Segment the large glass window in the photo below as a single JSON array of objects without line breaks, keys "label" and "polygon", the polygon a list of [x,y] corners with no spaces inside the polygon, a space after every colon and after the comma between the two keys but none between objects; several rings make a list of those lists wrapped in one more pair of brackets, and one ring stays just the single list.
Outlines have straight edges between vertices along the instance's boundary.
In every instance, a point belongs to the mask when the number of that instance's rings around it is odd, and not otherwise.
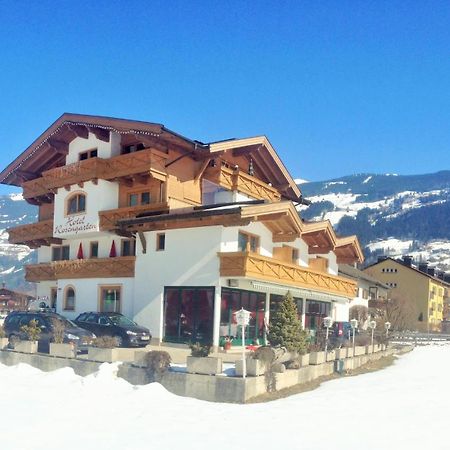
[{"label": "large glass window", "polygon": [[[270,294],[270,318],[272,318],[273,314],[277,309],[284,297],[284,295],[272,294]],[[297,316],[300,321],[302,318],[303,303],[303,299],[298,297],[293,297],[294,303],[296,304],[297,310]]]},{"label": "large glass window", "polygon": [[208,287],[165,287],[164,310],[164,340],[170,342],[199,342],[212,343],[213,329],[214,288]]},{"label": "large glass window", "polygon": [[226,340],[231,340],[233,345],[242,345],[242,333],[236,322],[235,313],[242,308],[250,312],[250,321],[245,331],[245,343],[249,345],[258,343],[262,345],[265,341],[265,326],[264,322],[265,314],[265,302],[266,294],[262,293],[228,288],[222,288],[221,299],[220,339],[219,345],[223,345]]},{"label": "large glass window", "polygon": [[323,318],[330,315],[331,307],[331,302],[326,302],[306,299],[305,327],[311,330],[316,330],[321,328],[323,320]]},{"label": "large glass window", "polygon": [[121,286],[109,286],[105,287],[100,287],[100,312],[121,312]]}]

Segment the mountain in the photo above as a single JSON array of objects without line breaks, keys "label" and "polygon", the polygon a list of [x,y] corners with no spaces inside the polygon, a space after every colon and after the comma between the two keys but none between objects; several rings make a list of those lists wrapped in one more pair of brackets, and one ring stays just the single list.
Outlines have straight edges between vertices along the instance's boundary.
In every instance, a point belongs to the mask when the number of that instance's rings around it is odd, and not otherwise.
[{"label": "mountain", "polygon": [[300,187],[304,196],[312,202],[310,206],[300,208],[301,217],[307,220],[330,219],[339,235],[357,234],[364,249],[367,265],[375,261],[377,256],[384,255],[397,256],[408,253],[417,261],[429,261],[443,270],[450,270],[450,171],[446,170],[431,174],[403,176],[392,174],[358,174],[321,182],[303,182]]},{"label": "mountain", "polygon": [[36,262],[36,252],[25,246],[10,244],[8,242],[8,234],[6,230],[11,227],[34,222],[37,220],[37,207],[31,205],[24,201],[19,193],[10,195],[0,196],[0,282],[5,283],[6,287],[9,289],[33,293],[35,289],[33,285],[24,281],[24,270],[23,265]]}]

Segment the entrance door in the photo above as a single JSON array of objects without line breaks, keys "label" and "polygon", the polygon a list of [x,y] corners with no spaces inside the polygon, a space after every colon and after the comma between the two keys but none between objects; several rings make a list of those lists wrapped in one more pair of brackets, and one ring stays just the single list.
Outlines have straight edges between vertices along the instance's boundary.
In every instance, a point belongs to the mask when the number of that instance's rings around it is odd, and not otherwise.
[{"label": "entrance door", "polygon": [[212,343],[213,331],[214,289],[215,288],[205,287],[172,287],[165,288],[164,307],[164,341],[169,342],[179,342],[183,343],[194,342]]}]

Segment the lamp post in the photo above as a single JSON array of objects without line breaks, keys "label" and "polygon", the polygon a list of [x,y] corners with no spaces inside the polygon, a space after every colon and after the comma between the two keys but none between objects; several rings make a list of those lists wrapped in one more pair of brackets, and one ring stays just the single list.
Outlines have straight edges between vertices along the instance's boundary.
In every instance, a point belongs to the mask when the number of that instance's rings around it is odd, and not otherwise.
[{"label": "lamp post", "polygon": [[333,323],[333,319],[330,317],[328,316],[323,319],[324,326],[326,327],[326,332],[325,351],[325,356],[326,358],[328,346],[329,330],[332,327]]},{"label": "lamp post", "polygon": [[243,368],[243,377],[245,380],[246,376],[246,370],[245,347],[245,328],[248,324],[250,319],[250,312],[242,308],[233,314],[235,314],[236,321],[239,326],[241,326],[242,332],[242,348]]},{"label": "lamp post", "polygon": [[353,358],[355,355],[355,333],[358,326],[358,320],[356,319],[351,319],[350,322],[352,330],[352,340],[353,354]]},{"label": "lamp post", "polygon": [[377,325],[375,320],[373,320],[368,323],[370,324],[368,324],[371,329],[371,339],[372,349],[372,353],[374,353],[374,331]]},{"label": "lamp post", "polygon": [[387,321],[387,323],[386,321],[384,325],[386,332],[386,347],[387,345],[388,337],[388,333],[391,326],[391,323]]}]

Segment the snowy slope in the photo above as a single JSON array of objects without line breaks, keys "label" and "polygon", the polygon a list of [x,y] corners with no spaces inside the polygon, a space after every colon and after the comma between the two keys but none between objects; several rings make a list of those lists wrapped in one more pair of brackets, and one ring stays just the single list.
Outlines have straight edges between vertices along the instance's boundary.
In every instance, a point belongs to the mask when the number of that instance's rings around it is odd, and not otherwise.
[{"label": "snowy slope", "polygon": [[450,346],[423,347],[399,358],[394,365],[380,371],[352,377],[345,377],[324,383],[318,389],[267,403],[244,405],[211,403],[173,395],[156,383],[143,386],[133,386],[115,376],[117,365],[104,364],[99,373],[83,378],[76,375],[68,368],[49,373],[45,373],[24,364],[8,367],[0,364],[0,399],[5,412],[0,423],[0,449],[5,450],[142,450],[154,449],[215,450],[246,449],[271,450],[275,449],[314,450],[328,449],[367,450],[393,449],[398,450],[449,449],[445,431],[447,425],[448,397],[445,392],[450,364]]},{"label": "snowy slope", "polygon": [[411,176],[363,174],[344,177],[336,180],[300,184],[303,195],[313,203],[308,207],[301,207],[300,213],[303,218],[310,220],[330,220],[341,235],[357,234],[365,249],[368,264],[379,255],[399,256],[403,254],[411,254],[417,261],[428,260],[438,265],[441,269],[450,270],[450,250],[447,244],[450,239],[450,171],[443,171],[433,174]]}]

